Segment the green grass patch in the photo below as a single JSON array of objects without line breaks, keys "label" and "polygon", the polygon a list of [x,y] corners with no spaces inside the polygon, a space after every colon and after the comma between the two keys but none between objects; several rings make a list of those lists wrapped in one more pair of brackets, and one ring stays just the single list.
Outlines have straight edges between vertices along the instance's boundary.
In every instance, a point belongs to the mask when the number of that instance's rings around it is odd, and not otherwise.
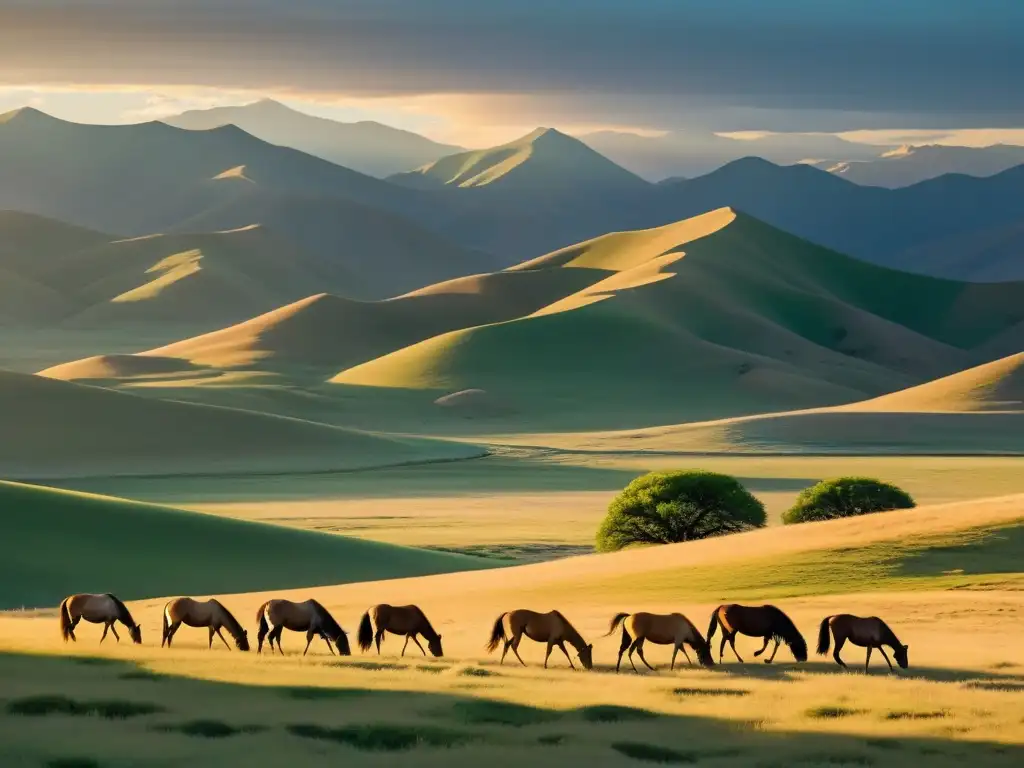
[{"label": "green grass patch", "polygon": [[537,743],[544,746],[557,746],[566,742],[568,737],[561,734],[548,734],[538,737]]},{"label": "green grass patch", "polygon": [[976,680],[964,682],[961,687],[972,689],[1003,692],[1024,692],[1024,682],[1008,681],[999,680],[999,681]]},{"label": "green grass patch", "polygon": [[233,726],[220,721],[201,719],[178,724],[158,726],[155,730],[180,733],[189,736],[203,738],[225,738],[243,734],[250,734],[265,731],[266,726],[253,725]]},{"label": "green grass patch", "polygon": [[54,715],[77,716],[95,716],[107,719],[125,719],[153,714],[164,711],[162,707],[149,703],[116,700],[98,701],[78,701],[59,695],[42,695],[15,699],[7,703],[6,710],[8,714],[33,717],[42,717]]},{"label": "green grass patch", "polygon": [[743,689],[716,688],[680,687],[672,690],[672,693],[678,696],[689,697],[741,697],[749,695],[750,691]]},{"label": "green grass patch", "polygon": [[287,730],[294,735],[304,738],[335,742],[363,751],[399,752],[423,747],[448,748],[463,744],[473,739],[469,734],[437,728],[419,726],[381,725],[366,725],[329,728],[308,724],[287,725]]},{"label": "green grass patch", "polygon": [[407,669],[408,665],[399,663],[391,662],[355,661],[348,661],[344,662],[338,662],[334,665],[350,668],[354,668],[369,671],[378,671],[401,670]]},{"label": "green grass patch", "polygon": [[660,746],[637,742],[616,742],[611,744],[612,749],[619,753],[635,760],[664,764],[692,764],[698,762],[699,754],[692,752],[684,752]]},{"label": "green grass patch", "polygon": [[92,758],[82,757],[60,757],[48,760],[45,764],[46,768],[100,768],[101,764]]},{"label": "green grass patch", "polygon": [[285,697],[296,700],[310,701],[349,699],[363,697],[373,693],[362,689],[350,689],[319,687],[311,686],[309,687],[286,687],[280,689],[280,694]]},{"label": "green grass patch", "polygon": [[885,715],[885,719],[890,720],[918,720],[941,719],[949,716],[949,712],[944,710],[928,711],[917,711],[902,710],[898,711],[890,711]]},{"label": "green grass patch", "polygon": [[864,713],[866,710],[861,710],[843,707],[833,706],[822,706],[806,710],[805,715],[810,718],[815,719],[839,719],[853,716]]},{"label": "green grass patch", "polygon": [[496,677],[501,675],[499,673],[480,667],[473,666],[460,669],[458,673],[459,676],[474,677]]},{"label": "green grass patch", "polygon": [[145,670],[131,670],[118,675],[118,679],[136,681],[163,682],[168,680],[168,676]]},{"label": "green grass patch", "polygon": [[607,723],[636,721],[656,719],[659,715],[648,710],[612,705],[595,705],[578,710],[583,719],[588,722]]},{"label": "green grass patch", "polygon": [[448,667],[444,665],[430,664],[423,664],[413,667],[418,671],[429,674],[439,674],[447,670]]},{"label": "green grass patch", "polygon": [[560,719],[561,713],[508,702],[481,700],[474,701],[461,701],[453,705],[450,711],[461,722],[474,725],[499,725],[513,727],[520,727],[550,722]]}]

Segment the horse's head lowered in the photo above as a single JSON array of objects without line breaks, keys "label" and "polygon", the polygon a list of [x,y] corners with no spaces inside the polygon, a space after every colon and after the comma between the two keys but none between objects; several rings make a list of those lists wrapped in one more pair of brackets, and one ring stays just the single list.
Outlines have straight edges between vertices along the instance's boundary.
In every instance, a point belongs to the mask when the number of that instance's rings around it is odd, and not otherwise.
[{"label": "horse's head lowered", "polygon": [[142,644],[142,629],[140,624],[135,623],[135,624],[129,626],[129,634],[132,640],[136,644]]},{"label": "horse's head lowered", "polygon": [[894,648],[894,657],[900,667],[904,669],[908,668],[908,645],[899,645]]},{"label": "horse's head lowered", "polygon": [[428,648],[434,657],[441,657],[443,654],[441,639],[441,635],[439,633],[434,639],[428,640]]},{"label": "horse's head lowered", "polygon": [[237,648],[241,651],[249,651],[250,649],[247,630],[242,629],[240,633],[234,636],[234,638]]},{"label": "horse's head lowered", "polygon": [[593,666],[592,654],[593,648],[593,644],[589,644],[579,650],[578,657],[585,669],[592,670]]}]

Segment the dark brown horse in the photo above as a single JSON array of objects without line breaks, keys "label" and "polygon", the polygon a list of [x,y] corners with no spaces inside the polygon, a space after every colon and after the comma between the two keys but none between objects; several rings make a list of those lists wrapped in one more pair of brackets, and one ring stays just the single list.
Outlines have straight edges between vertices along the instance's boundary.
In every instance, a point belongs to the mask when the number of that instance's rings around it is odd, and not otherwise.
[{"label": "dark brown horse", "polygon": [[830,644],[830,630],[835,639],[833,657],[840,666],[846,668],[847,666],[840,657],[840,652],[847,640],[855,645],[866,648],[865,672],[868,671],[872,650],[877,648],[887,663],[891,673],[894,668],[882,646],[887,645],[892,648],[895,659],[900,667],[906,669],[908,665],[908,645],[901,644],[895,634],[883,620],[877,617],[859,617],[848,614],[842,614],[827,617],[820,623],[817,652],[821,655],[827,654]]},{"label": "dark brown horse", "polygon": [[181,597],[168,602],[164,607],[162,626],[163,634],[161,646],[171,647],[173,639],[181,624],[196,628],[205,627],[209,628],[209,647],[212,648],[212,643],[215,635],[221,639],[227,649],[231,650],[221,631],[225,626],[232,635],[239,650],[246,651],[250,649],[247,632],[229,611],[218,600],[199,601],[186,597]]},{"label": "dark brown horse", "polygon": [[115,638],[119,643],[119,636],[114,625],[118,620],[128,628],[129,634],[134,643],[142,644],[141,626],[135,622],[124,603],[112,594],[75,594],[64,599],[59,607],[61,633],[65,642],[69,640],[76,641],[74,630],[82,619],[92,623],[105,625],[100,641],[101,644],[109,631],[113,632]]},{"label": "dark brown horse", "polygon": [[775,606],[767,605],[757,607],[730,604],[718,606],[712,615],[707,637],[709,644],[720,624],[724,635],[720,647],[720,664],[727,640],[737,658],[742,664],[743,660],[735,649],[735,634],[764,638],[764,646],[754,653],[755,658],[761,656],[767,648],[770,641],[775,640],[775,646],[770,657],[764,663],[772,663],[779,648],[780,643],[785,642],[798,662],[807,661],[807,648],[805,640],[788,616]]},{"label": "dark brown horse", "polygon": [[276,640],[278,651],[283,655],[281,636],[284,629],[300,632],[306,632],[307,642],[303,655],[307,653],[313,638],[319,636],[324,640],[333,656],[332,641],[336,644],[340,655],[350,655],[351,651],[346,633],[326,609],[318,602],[312,599],[299,603],[282,599],[276,599],[265,602],[257,611],[258,635],[258,653],[261,653],[265,637],[270,644],[271,652]]},{"label": "dark brown horse", "polygon": [[517,651],[523,635],[535,641],[547,644],[544,667],[547,668],[549,656],[554,646],[558,646],[562,650],[573,669],[576,669],[565,647],[565,642],[569,642],[576,650],[579,658],[585,669],[592,670],[592,645],[586,643],[580,634],[560,612],[554,611],[543,614],[524,609],[501,614],[495,621],[487,647],[488,652],[493,652],[503,640],[504,647],[500,663],[502,664],[510,647],[521,664],[525,665]]},{"label": "dark brown horse", "polygon": [[433,656],[440,658],[443,654],[441,640],[441,635],[436,632],[421,609],[416,605],[396,606],[380,604],[371,608],[363,615],[358,630],[358,643],[363,652],[368,651],[375,642],[379,655],[382,638],[386,632],[398,635],[404,635],[406,639],[400,656],[405,654],[410,639],[418,646],[425,657],[426,653],[416,637],[422,634]]},{"label": "dark brown horse", "polygon": [[654,671],[653,667],[647,662],[643,652],[644,643],[648,641],[655,644],[673,646],[670,670],[674,670],[674,666],[678,652],[682,650],[688,662],[692,665],[692,661],[686,651],[685,644],[689,644],[695,651],[701,664],[710,668],[714,664],[708,643],[688,618],[678,613],[663,615],[640,612],[635,614],[619,613],[611,620],[608,635],[612,634],[621,623],[622,634],[616,669],[618,673],[623,653],[628,650],[628,658],[634,671],[638,672],[633,661],[633,652],[637,652],[645,666]]}]

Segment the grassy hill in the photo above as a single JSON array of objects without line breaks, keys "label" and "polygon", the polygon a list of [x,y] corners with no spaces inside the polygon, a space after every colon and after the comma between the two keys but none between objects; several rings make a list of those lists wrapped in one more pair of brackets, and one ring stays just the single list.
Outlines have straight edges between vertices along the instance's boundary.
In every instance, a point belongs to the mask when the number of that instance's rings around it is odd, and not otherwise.
[{"label": "grassy hill", "polygon": [[[413,576],[492,567],[496,563],[460,555],[420,550],[333,535],[236,520],[114,498],[0,481],[0,504],[5,534],[5,553],[0,566],[0,609],[57,605],[66,595],[77,592],[113,592],[125,600],[174,594],[205,594],[320,585]],[[248,626],[252,618],[247,614],[237,616]]]},{"label": "grassy hill", "polygon": [[890,271],[822,249],[727,208],[656,230],[607,235],[520,265],[519,271],[584,268],[606,270],[611,276],[521,319],[444,334],[339,374],[333,381],[346,385],[451,391],[478,387],[520,403],[522,412],[543,411],[545,418],[585,411],[599,421],[629,412],[642,419],[673,412],[689,420],[864,400],[857,393],[884,393],[967,367],[970,349],[1000,332],[1018,313],[1022,284],[969,285]]},{"label": "grassy hill", "polygon": [[0,476],[19,479],[100,475],[154,475],[328,471],[476,456],[481,451],[461,444],[417,439],[392,439],[307,422],[232,409],[152,399],[30,375],[0,372],[0,416],[5,426],[5,439],[0,446]]},{"label": "grassy hill", "polygon": [[164,123],[190,130],[208,130],[225,125],[235,125],[256,137],[273,144],[292,147],[368,175],[382,177],[415,168],[449,154],[460,151],[459,147],[437,143],[417,134],[371,121],[344,123],[302,113],[270,99],[263,99],[247,105],[194,110],[162,119]]}]

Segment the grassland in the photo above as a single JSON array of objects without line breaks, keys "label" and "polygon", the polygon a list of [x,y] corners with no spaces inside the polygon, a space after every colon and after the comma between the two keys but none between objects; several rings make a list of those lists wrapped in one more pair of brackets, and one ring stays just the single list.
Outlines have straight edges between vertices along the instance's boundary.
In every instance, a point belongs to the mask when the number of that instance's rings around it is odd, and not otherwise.
[{"label": "grassland", "polygon": [[[284,637],[291,655],[272,659],[205,649],[204,632],[183,633],[171,653],[151,645],[95,647],[98,632],[84,627],[69,654],[61,648],[53,615],[8,614],[0,619],[1,668],[5,681],[0,729],[6,755],[27,764],[144,765],[186,761],[206,766],[245,758],[247,763],[274,765],[286,759],[334,759],[371,766],[402,756],[426,765],[564,765],[587,761],[622,766],[648,762],[720,765],[953,765],[969,759],[981,766],[1016,765],[1024,752],[1024,656],[1015,631],[1024,610],[1015,558],[1024,521],[1020,497],[743,534],[733,538],[490,571],[275,593],[316,596],[349,628],[372,601],[417,601],[445,638],[445,659],[397,658],[397,640],[386,640],[383,658],[299,657],[295,634]],[[693,668],[611,678],[618,638],[602,638],[610,614],[618,610],[683,610],[700,625],[721,594],[750,602],[771,593],[809,637],[822,616],[840,610],[885,616],[911,650],[911,670],[897,674],[843,672],[825,660],[795,666],[783,652],[775,665],[728,663],[707,671]],[[499,666],[481,648],[495,614],[518,605],[561,608],[595,647],[595,672],[569,673],[562,658],[541,670],[542,647],[528,642],[521,650],[530,667]],[[159,621],[162,600],[146,600],[131,606],[150,634]],[[267,593],[224,596],[235,612],[246,617]],[[665,665],[665,648],[647,648],[652,664]],[[807,557],[818,557],[814,583],[805,567]],[[740,651],[747,656],[759,644],[741,638]],[[844,656],[854,666],[864,657],[849,647]],[[777,570],[758,569],[756,562],[770,558]],[[828,566],[845,553],[847,562],[831,573]]]}]

